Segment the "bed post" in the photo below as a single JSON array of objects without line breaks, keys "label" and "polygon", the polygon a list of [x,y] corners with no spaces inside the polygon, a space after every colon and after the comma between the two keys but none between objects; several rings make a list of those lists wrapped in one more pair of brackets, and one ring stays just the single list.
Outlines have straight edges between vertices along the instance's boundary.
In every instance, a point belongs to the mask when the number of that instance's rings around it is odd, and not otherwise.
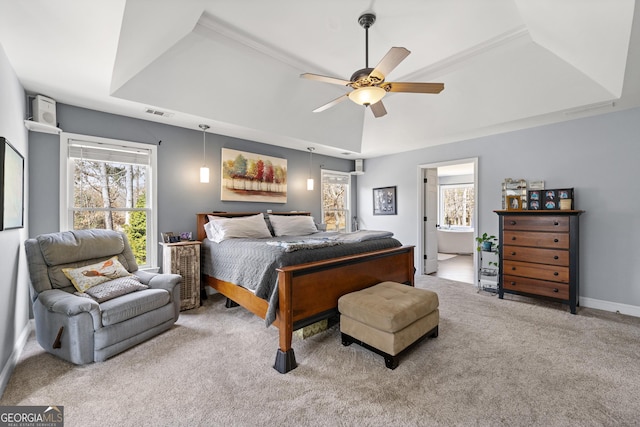
[{"label": "bed post", "polygon": [[279,271],[278,274],[278,282],[279,304],[277,314],[279,337],[279,349],[277,350],[274,368],[279,372],[284,374],[296,368],[297,364],[294,351],[292,347],[293,323],[292,294],[292,273]]}]

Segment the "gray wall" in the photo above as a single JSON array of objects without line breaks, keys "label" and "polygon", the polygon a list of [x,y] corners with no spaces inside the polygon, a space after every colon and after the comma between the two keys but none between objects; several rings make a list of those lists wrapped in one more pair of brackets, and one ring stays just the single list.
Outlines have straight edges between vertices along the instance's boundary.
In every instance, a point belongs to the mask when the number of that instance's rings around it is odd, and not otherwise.
[{"label": "gray wall", "polygon": [[[28,274],[26,265],[23,241],[27,238],[28,230],[27,214],[29,206],[25,206],[25,228],[0,231],[0,395],[2,394],[29,331]],[[25,107],[25,93],[0,44],[0,135],[6,138],[25,158],[25,168],[29,167],[28,157],[27,132],[23,122]],[[28,194],[28,179],[25,183],[27,196]]]},{"label": "gray wall", "polygon": [[[418,235],[418,165],[458,159],[478,157],[478,232],[498,233],[498,219],[493,210],[501,208],[501,184],[504,178],[523,178],[527,180],[544,179],[546,188],[575,188],[576,208],[587,211],[580,217],[580,295],[582,304],[602,308],[609,302],[620,304],[640,316],[640,251],[638,241],[640,237],[640,202],[635,185],[637,180],[640,157],[640,108],[603,115],[433,147],[366,161],[366,174],[359,177],[358,194],[359,217],[368,229],[392,229],[404,244],[417,245],[421,239]],[[398,216],[372,216],[372,188],[397,185]]]},{"label": "gray wall", "polygon": [[[353,161],[314,154],[312,171],[316,184],[314,191],[306,191],[306,182],[309,172],[309,154],[303,146],[304,151],[294,150],[208,133],[206,141],[206,164],[210,169],[211,179],[209,184],[199,183],[199,169],[203,161],[202,131],[196,127],[192,130],[90,110],[62,104],[57,104],[57,117],[60,127],[65,132],[146,143],[158,145],[158,231],[191,231],[195,234],[195,213],[217,211],[282,211],[301,210],[310,211],[315,218],[320,218],[320,164],[326,169],[341,171],[352,171],[354,166]],[[287,203],[281,204],[234,202],[220,202],[220,177],[221,151],[223,147],[287,159],[288,177],[288,190]],[[30,138],[32,163],[30,209],[31,236],[59,230],[59,139],[58,135],[38,134],[31,132]]]}]

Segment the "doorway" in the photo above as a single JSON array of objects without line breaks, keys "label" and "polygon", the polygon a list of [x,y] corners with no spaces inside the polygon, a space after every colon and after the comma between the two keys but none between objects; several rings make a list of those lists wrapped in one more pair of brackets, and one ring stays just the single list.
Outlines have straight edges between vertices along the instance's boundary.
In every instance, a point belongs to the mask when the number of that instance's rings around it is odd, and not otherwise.
[{"label": "doorway", "polygon": [[476,208],[478,195],[477,186],[477,158],[469,158],[419,165],[420,193],[420,229],[421,236],[420,259],[424,261],[419,264],[419,274],[433,274],[431,275],[474,284],[477,279],[475,249],[475,244],[477,217]]}]

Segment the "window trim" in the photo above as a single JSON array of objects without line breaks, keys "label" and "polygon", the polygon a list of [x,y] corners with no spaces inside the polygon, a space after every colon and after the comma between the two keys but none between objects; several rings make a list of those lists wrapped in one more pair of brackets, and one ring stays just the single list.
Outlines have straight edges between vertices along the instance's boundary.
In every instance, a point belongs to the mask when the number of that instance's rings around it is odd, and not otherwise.
[{"label": "window trim", "polygon": [[[438,224],[442,227],[446,227],[445,221],[444,208],[444,200],[443,191],[447,189],[469,187],[473,188],[475,195],[476,187],[473,182],[457,182],[459,183],[443,184],[438,184]],[[473,213],[471,216],[471,225],[467,226],[454,226],[458,229],[465,230],[473,230],[475,227],[474,220],[475,216]]]},{"label": "window trim", "polygon": [[326,169],[321,169],[320,190],[320,199],[321,217],[323,221],[325,216],[325,211],[323,201],[323,193],[322,191],[324,180],[325,173],[327,175],[338,175],[347,176],[349,179],[349,188],[346,194],[346,204],[347,208],[345,210],[347,211],[346,232],[351,232],[353,227],[353,218],[352,214],[354,211],[352,208],[352,197],[353,181],[353,177],[351,173]]},{"label": "window trim", "polygon": [[150,211],[147,217],[148,224],[147,243],[147,264],[144,268],[155,269],[158,265],[158,239],[157,216],[157,146],[143,143],[105,138],[87,135],[62,132],[60,136],[60,205],[59,209],[60,225],[60,231],[68,231],[73,229],[72,224],[73,218],[70,205],[70,198],[73,193],[73,162],[69,162],[69,147],[70,141],[79,140],[95,144],[101,144],[117,145],[132,148],[150,150],[149,177],[150,189],[147,201]]}]

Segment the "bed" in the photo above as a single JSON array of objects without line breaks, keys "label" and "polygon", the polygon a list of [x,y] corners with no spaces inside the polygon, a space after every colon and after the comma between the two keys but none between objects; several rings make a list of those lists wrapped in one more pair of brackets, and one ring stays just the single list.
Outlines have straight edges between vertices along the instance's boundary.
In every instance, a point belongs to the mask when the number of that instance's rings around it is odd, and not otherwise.
[{"label": "bed", "polygon": [[[224,218],[255,217],[263,214],[252,212],[229,213],[225,212],[197,213],[197,238],[202,241],[202,260],[203,284],[216,290],[235,303],[264,319],[266,324],[276,326],[279,331],[279,343],[274,368],[281,373],[289,372],[297,366],[292,343],[293,331],[337,314],[337,300],[342,295],[368,287],[383,281],[394,281],[414,286],[414,246],[403,246],[393,238],[367,239],[361,244],[344,243],[309,249],[296,248],[302,238],[283,236],[265,238],[260,244],[255,256],[236,256],[243,249],[238,245],[249,244],[252,239],[231,239],[216,243],[210,241],[204,229],[210,218],[221,218],[213,223],[224,222]],[[284,259],[265,268],[266,282],[275,280],[270,290],[266,284],[259,285],[242,283],[250,276],[225,276],[217,266],[214,259],[246,259],[261,258],[260,252],[275,252],[287,253]],[[265,217],[275,222],[274,215],[279,222],[284,217],[310,216],[302,212],[278,212]],[[315,233],[302,240],[329,241],[332,233]],[[353,253],[355,246],[361,246],[363,253]],[[350,234],[340,238],[351,238]],[[289,251],[291,244],[295,249]]]}]

